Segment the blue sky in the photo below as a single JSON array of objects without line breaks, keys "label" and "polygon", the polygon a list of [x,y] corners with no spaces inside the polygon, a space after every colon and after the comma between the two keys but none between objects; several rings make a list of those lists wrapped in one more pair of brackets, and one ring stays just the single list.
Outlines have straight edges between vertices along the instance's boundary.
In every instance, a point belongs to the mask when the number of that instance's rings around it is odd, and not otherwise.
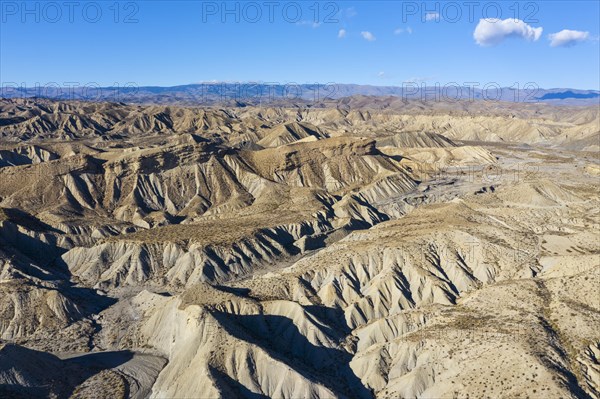
[{"label": "blue sky", "polygon": [[[494,81],[503,86],[533,82],[543,88],[566,87],[584,89],[600,89],[599,1],[475,2],[471,12],[464,2],[427,2],[374,1],[306,2],[274,1],[272,7],[263,1],[226,3],[231,12],[223,15],[223,2],[179,1],[155,1],[119,2],[109,1],[93,2],[81,1],[71,9],[62,2],[26,2],[2,0],[0,22],[0,81],[22,83],[26,85],[75,82],[82,85],[95,82],[100,85],[127,84],[167,86],[210,81],[240,81],[290,83],[350,83],[399,86],[406,81],[424,81],[428,84],[478,82],[481,86]],[[524,21],[519,26],[512,23],[481,26],[481,43],[475,41],[474,32],[482,17],[499,17],[503,20],[516,17]],[[549,35],[568,29],[552,41]],[[500,5],[500,16],[495,5]]]}]

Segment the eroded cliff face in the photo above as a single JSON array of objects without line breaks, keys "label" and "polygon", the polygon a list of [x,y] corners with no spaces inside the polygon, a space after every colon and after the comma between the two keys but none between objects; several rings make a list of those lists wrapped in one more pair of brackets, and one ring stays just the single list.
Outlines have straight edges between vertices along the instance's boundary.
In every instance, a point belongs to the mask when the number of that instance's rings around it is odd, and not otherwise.
[{"label": "eroded cliff face", "polygon": [[[206,109],[2,100],[0,135],[7,140],[0,149],[0,394],[87,397],[101,393],[115,397],[423,398],[438,397],[600,397],[600,307],[597,294],[599,269],[597,159],[589,150],[597,134],[597,110],[582,108],[575,112],[536,108],[483,110],[474,106],[450,112],[446,108],[297,109],[273,108]],[[461,140],[514,141],[530,145],[468,142]]]}]

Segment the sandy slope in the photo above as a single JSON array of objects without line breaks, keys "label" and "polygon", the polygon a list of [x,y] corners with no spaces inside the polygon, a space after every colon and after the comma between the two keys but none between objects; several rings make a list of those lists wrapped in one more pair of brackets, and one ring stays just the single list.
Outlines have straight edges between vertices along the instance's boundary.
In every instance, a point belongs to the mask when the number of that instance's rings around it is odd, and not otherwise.
[{"label": "sandy slope", "polygon": [[315,109],[265,108],[203,109],[1,99],[0,108],[0,250],[0,394],[67,397],[314,398],[600,397],[600,222],[598,186],[598,109],[568,109],[536,105],[436,104],[403,103],[353,97]]}]

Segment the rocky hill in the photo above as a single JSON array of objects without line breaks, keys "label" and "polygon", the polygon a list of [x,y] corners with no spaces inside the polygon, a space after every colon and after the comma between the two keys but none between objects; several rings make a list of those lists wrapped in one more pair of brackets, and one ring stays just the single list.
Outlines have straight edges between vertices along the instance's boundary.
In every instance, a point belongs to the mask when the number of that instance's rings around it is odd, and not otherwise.
[{"label": "rocky hill", "polygon": [[189,107],[19,99],[0,99],[0,397],[117,398],[377,398],[532,397],[600,398],[600,280],[599,111],[597,107],[555,107],[537,104],[403,102],[393,98],[356,96],[309,107],[305,105]]}]

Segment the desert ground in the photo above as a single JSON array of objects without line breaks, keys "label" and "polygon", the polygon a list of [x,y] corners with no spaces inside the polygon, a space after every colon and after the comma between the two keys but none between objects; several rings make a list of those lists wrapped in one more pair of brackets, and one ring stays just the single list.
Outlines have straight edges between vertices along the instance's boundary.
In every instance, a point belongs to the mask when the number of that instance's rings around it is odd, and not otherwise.
[{"label": "desert ground", "polygon": [[596,106],[562,106],[478,101],[438,102],[404,101],[391,97],[356,96],[314,104],[193,107],[0,98],[0,398],[108,398],[600,398],[600,109]]}]

